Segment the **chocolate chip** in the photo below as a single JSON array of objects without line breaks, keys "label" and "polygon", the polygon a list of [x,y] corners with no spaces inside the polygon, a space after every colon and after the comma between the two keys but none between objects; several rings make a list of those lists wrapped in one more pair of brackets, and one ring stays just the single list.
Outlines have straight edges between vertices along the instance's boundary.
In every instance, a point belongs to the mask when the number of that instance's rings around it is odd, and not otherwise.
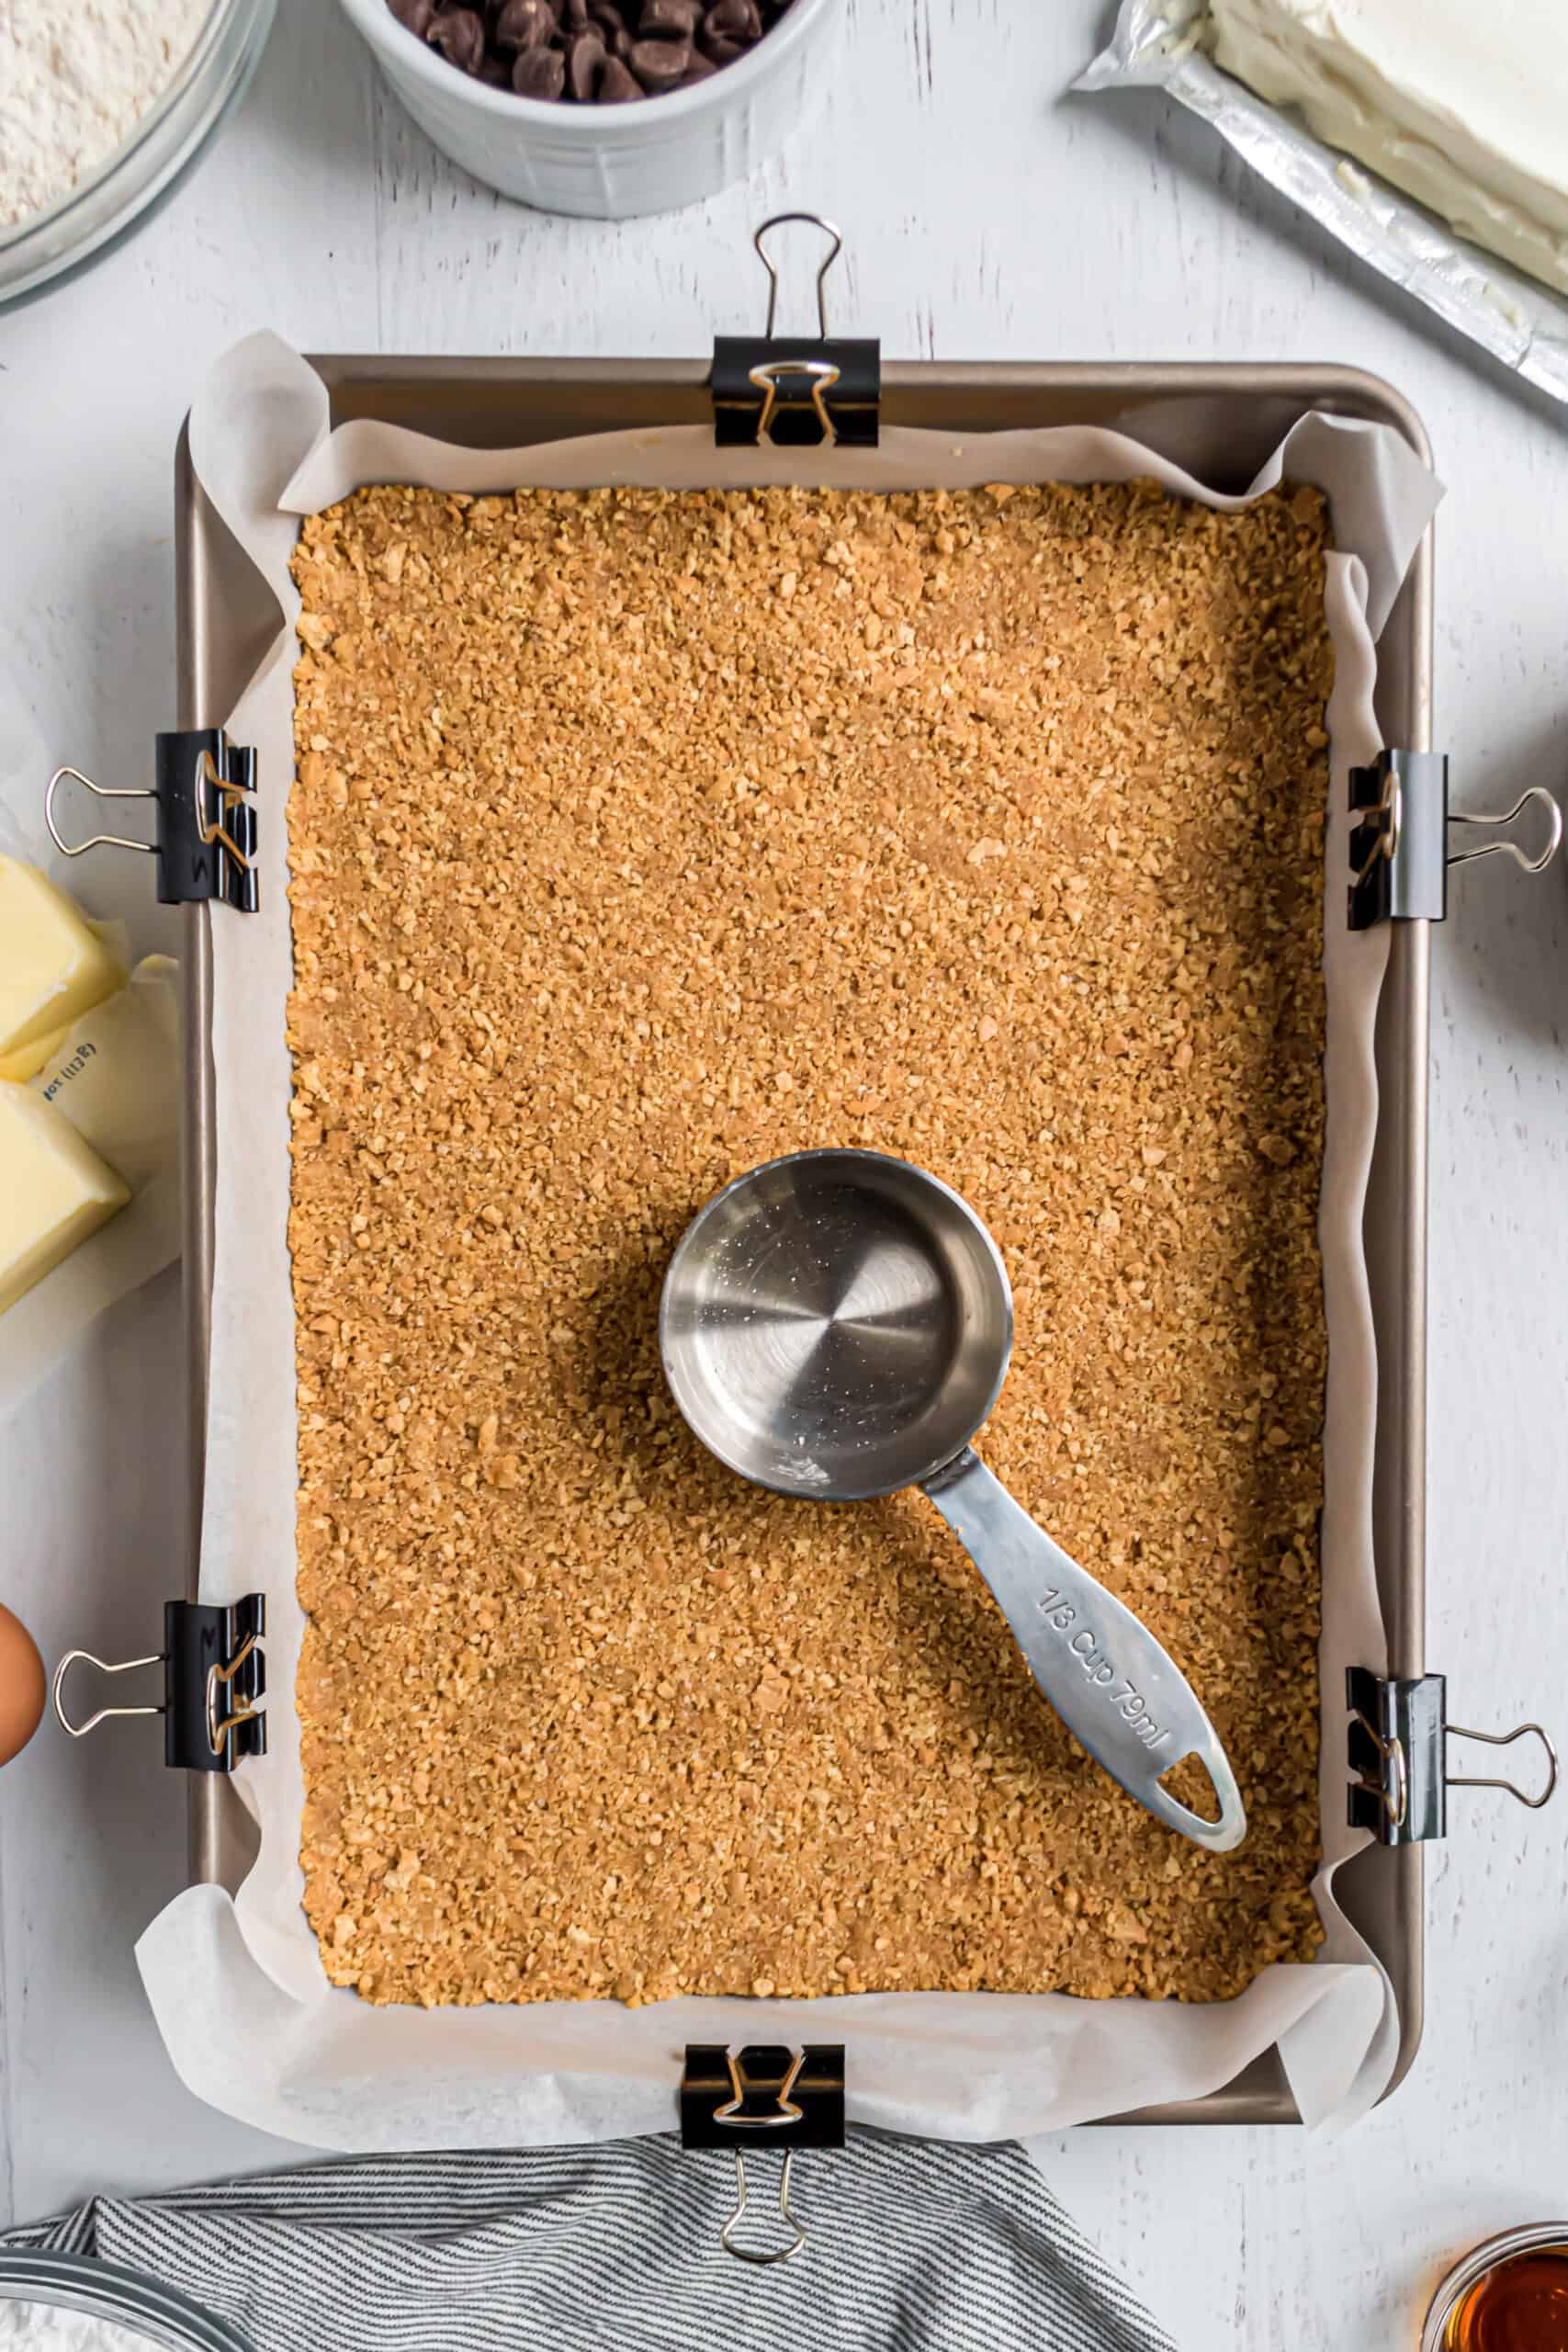
[{"label": "chocolate chip", "polygon": [[488,85],[548,102],[566,97],[575,104],[622,103],[705,83],[718,67],[741,56],[784,16],[793,0],[387,0],[396,20],[443,54],[450,63]]},{"label": "chocolate chip", "polygon": [[566,79],[566,61],[558,51],[539,46],[520,50],[512,71],[512,86],[518,96],[552,102],[561,97]]},{"label": "chocolate chip", "polygon": [[626,64],[618,58],[612,56],[607,58],[598,83],[597,98],[600,103],[619,103],[642,99],[645,95],[642,86]]},{"label": "chocolate chip", "polygon": [[716,0],[707,9],[705,20],[705,30],[713,37],[749,44],[761,39],[762,30],[761,17],[754,0]]},{"label": "chocolate chip", "polygon": [[426,37],[430,25],[436,13],[435,0],[387,0],[390,11],[400,23],[423,40]]},{"label": "chocolate chip", "polygon": [[567,54],[567,70],[572,97],[580,102],[591,102],[597,91],[599,78],[607,53],[597,28],[585,29],[572,36]]},{"label": "chocolate chip", "polygon": [[519,51],[546,46],[557,31],[557,17],[549,0],[504,0],[494,23],[493,40],[496,46],[503,50]]},{"label": "chocolate chip", "polygon": [[477,74],[486,54],[486,39],[483,20],[474,10],[459,6],[432,19],[425,37],[428,42],[441,51],[450,63],[471,74]]},{"label": "chocolate chip", "polygon": [[638,40],[631,48],[627,61],[631,70],[644,88],[651,94],[675,87],[684,75],[692,53],[690,42],[650,40]]},{"label": "chocolate chip", "polygon": [[644,0],[638,25],[639,38],[660,38],[691,40],[702,17],[700,0]]}]

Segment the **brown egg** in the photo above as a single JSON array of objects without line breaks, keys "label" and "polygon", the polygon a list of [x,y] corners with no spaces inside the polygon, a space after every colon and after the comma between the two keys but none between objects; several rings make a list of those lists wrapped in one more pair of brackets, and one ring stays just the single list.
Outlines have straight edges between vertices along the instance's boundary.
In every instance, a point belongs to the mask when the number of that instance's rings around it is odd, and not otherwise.
[{"label": "brown egg", "polygon": [[9,1762],[27,1746],[40,1722],[45,1702],[45,1673],[40,1655],[28,1632],[13,1612],[0,1603],[0,1767]]}]

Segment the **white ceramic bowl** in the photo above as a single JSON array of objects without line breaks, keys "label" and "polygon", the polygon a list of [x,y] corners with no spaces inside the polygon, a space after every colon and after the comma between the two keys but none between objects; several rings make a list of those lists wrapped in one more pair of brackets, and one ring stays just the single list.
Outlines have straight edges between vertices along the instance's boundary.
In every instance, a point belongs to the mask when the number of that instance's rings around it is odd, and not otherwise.
[{"label": "white ceramic bowl", "polygon": [[798,0],[748,54],[691,88],[629,103],[597,106],[543,102],[492,88],[454,68],[400,24],[383,0],[340,0],[370,48],[388,83],[425,133],[449,158],[506,196],[547,211],[616,219],[669,210],[704,199],[750,174],[778,149],[825,86],[844,15],[844,0]]}]

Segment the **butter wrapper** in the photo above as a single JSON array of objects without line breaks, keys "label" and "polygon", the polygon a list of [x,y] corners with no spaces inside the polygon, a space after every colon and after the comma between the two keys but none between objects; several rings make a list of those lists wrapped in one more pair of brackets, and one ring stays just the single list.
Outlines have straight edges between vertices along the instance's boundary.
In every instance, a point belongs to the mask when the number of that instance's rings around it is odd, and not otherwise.
[{"label": "butter wrapper", "polygon": [[[138,1195],[164,1182],[177,1191],[181,1108],[180,1017],[176,963],[163,956],[149,956],[131,971],[125,986],[69,1024],[55,1051],[30,1084],[57,1108]],[[171,1258],[178,1238],[170,1231]]]},{"label": "butter wrapper", "polygon": [[1111,42],[1073,85],[1086,92],[1140,86],[1160,88],[1208,122],[1251,167],[1379,272],[1535,387],[1568,405],[1568,300],[1463,238],[1424,207],[1322,141],[1291,112],[1270,104],[1218,67],[1205,45],[1206,0],[1122,0]]}]

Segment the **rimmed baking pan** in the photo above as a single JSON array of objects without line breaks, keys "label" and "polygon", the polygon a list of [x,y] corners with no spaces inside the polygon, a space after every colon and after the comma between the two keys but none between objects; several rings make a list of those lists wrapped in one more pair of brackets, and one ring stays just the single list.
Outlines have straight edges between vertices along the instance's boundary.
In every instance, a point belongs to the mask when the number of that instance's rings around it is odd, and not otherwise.
[{"label": "rimmed baking pan", "polygon": [[[1242,491],[1298,418],[1314,410],[1393,427],[1424,461],[1429,454],[1420,422],[1392,389],[1359,371],[1335,368],[908,363],[881,369],[883,422],[971,434],[1021,427],[1094,424],[1122,432],[1222,489]],[[1373,1498],[1376,1570],[1388,1647],[1388,1689],[1424,1688],[1426,1161],[1429,922],[1420,917],[1394,923],[1376,1037],[1382,1108],[1364,1228],[1380,1366]],[[367,417],[475,447],[505,447],[584,434],[712,421],[714,381],[707,361],[386,359],[329,356],[311,360],[330,392],[333,424]],[[211,728],[231,708],[276,633],[276,612],[196,479],[183,435],[177,459],[180,727]],[[215,1200],[209,908],[187,907],[186,959],[187,1083],[186,1302],[188,1340],[191,1489],[186,1589],[195,1598],[200,1540]],[[1337,1884],[1343,1909],[1388,1972],[1398,2009],[1401,2045],[1391,2089],[1413,2059],[1422,2029],[1423,1863],[1418,1842],[1377,1842],[1342,1868]],[[1384,741],[1417,755],[1429,750],[1432,605],[1430,537],[1422,543],[1380,642],[1377,710]],[[235,1887],[253,1849],[249,1821],[225,1775],[205,1770],[190,1780],[192,1879]],[[1277,2053],[1269,2052],[1222,2089],[1195,2101],[1143,2110],[1128,2120],[1235,2123],[1299,2120]],[[1337,1738],[1343,1717],[1326,1694],[1324,1737]]]}]

